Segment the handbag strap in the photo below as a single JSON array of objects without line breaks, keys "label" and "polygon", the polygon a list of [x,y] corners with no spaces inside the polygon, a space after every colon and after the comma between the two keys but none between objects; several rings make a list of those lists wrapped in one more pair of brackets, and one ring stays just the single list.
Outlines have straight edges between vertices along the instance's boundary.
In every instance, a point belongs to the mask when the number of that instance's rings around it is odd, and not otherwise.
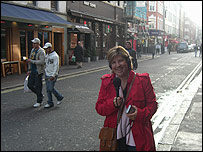
[{"label": "handbag strap", "polygon": [[[117,119],[117,126],[120,120],[124,109],[125,104],[125,100],[121,105],[121,107],[118,112]],[[125,99],[127,99],[130,92],[136,76],[136,74],[134,74],[133,79],[131,82],[130,86]]]}]

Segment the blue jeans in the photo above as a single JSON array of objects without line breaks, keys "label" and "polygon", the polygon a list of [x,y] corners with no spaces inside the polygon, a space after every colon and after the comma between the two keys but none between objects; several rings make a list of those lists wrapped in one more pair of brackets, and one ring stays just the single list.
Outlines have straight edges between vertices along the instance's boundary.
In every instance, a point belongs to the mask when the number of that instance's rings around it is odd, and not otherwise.
[{"label": "blue jeans", "polygon": [[51,78],[45,75],[46,87],[48,99],[48,104],[52,106],[53,105],[54,105],[52,98],[52,93],[53,93],[57,100],[60,101],[63,99],[63,96],[54,88],[56,81],[58,77],[57,75],[55,78],[55,80],[51,81],[48,79]]},{"label": "blue jeans", "polygon": [[195,49],[195,58],[197,55],[197,51],[199,51]]},{"label": "blue jeans", "polygon": [[28,79],[28,88],[37,95],[37,103],[42,103],[43,98],[42,89],[43,85],[42,84],[42,78],[43,74],[39,74],[31,72]]}]

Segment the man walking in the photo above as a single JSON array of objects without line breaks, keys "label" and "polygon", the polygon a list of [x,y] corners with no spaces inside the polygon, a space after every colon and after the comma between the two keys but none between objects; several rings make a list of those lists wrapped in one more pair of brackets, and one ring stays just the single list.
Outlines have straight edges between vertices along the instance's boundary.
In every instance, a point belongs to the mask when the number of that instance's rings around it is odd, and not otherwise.
[{"label": "man walking", "polygon": [[156,43],[152,41],[150,44],[150,48],[149,46],[150,51],[152,54],[152,59],[154,59],[155,53],[156,47],[155,49],[155,44],[153,43]]},{"label": "man walking", "polygon": [[135,71],[138,67],[138,65],[136,55],[136,51],[133,49],[130,41],[127,41],[126,44],[126,50],[128,51],[130,55],[133,59],[132,60],[133,64],[133,68]]},{"label": "man walking", "polygon": [[45,68],[45,75],[46,87],[48,99],[48,101],[46,105],[43,107],[48,108],[53,107],[54,105],[52,98],[52,93],[53,93],[57,100],[57,103],[58,105],[61,104],[63,98],[64,98],[54,87],[55,84],[58,77],[59,69],[59,57],[57,53],[53,50],[52,49],[52,44],[48,42],[44,45],[43,49],[44,48],[45,49],[47,54],[45,58],[46,67]]},{"label": "man walking", "polygon": [[33,105],[35,108],[41,106],[43,99],[44,95],[42,93],[42,87],[43,87],[42,83],[42,79],[44,71],[45,56],[45,52],[44,51],[40,46],[40,40],[37,38],[35,38],[32,40],[34,48],[31,51],[29,59],[27,60],[28,64],[28,70],[27,74],[29,75],[28,81],[28,85],[29,89],[37,95],[37,103]]},{"label": "man walking", "polygon": [[139,40],[136,45],[137,58],[140,59],[141,57],[142,44],[141,44]]},{"label": "man walking", "polygon": [[76,58],[76,64],[78,65],[77,68],[82,68],[83,54],[84,54],[83,49],[81,45],[81,43],[82,42],[78,41],[77,45],[74,50],[74,54]]},{"label": "man walking", "polygon": [[168,48],[168,50],[169,56],[171,51],[172,46],[170,42],[169,41]]}]

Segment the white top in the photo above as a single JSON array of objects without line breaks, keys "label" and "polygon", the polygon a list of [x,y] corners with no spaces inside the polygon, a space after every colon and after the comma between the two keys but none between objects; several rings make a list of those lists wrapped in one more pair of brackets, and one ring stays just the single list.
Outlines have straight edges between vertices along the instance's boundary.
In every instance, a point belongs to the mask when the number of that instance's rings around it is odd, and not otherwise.
[{"label": "white top", "polygon": [[[123,111],[122,116],[119,123],[118,122],[117,131],[117,139],[119,139],[126,136],[126,144],[132,146],[136,146],[134,140],[133,134],[132,133],[132,128],[129,133],[129,130],[131,126],[129,124],[129,119],[126,114],[126,106],[124,106],[124,110]],[[119,96],[122,97],[123,97],[123,91],[121,87],[119,89]],[[121,130],[122,128],[122,132],[121,134]]]},{"label": "white top", "polygon": [[54,76],[58,75],[59,69],[59,58],[58,54],[54,51],[51,53],[46,55],[45,60],[46,65],[45,68],[45,72],[46,76],[51,76],[56,77]]}]

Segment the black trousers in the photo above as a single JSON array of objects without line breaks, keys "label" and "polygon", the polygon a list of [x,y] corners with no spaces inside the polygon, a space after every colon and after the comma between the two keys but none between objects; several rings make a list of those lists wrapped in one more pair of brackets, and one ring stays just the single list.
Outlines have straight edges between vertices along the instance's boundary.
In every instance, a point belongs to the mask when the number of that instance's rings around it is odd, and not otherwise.
[{"label": "black trousers", "polygon": [[124,137],[122,138],[117,140],[118,147],[117,151],[136,151],[136,147],[134,146],[132,146],[126,145],[126,137]]},{"label": "black trousers", "polygon": [[28,79],[28,85],[29,89],[37,95],[37,101],[38,103],[42,103],[43,98],[42,89],[42,85],[43,87],[42,82],[42,80],[43,74],[31,73],[33,72],[31,72]]}]

